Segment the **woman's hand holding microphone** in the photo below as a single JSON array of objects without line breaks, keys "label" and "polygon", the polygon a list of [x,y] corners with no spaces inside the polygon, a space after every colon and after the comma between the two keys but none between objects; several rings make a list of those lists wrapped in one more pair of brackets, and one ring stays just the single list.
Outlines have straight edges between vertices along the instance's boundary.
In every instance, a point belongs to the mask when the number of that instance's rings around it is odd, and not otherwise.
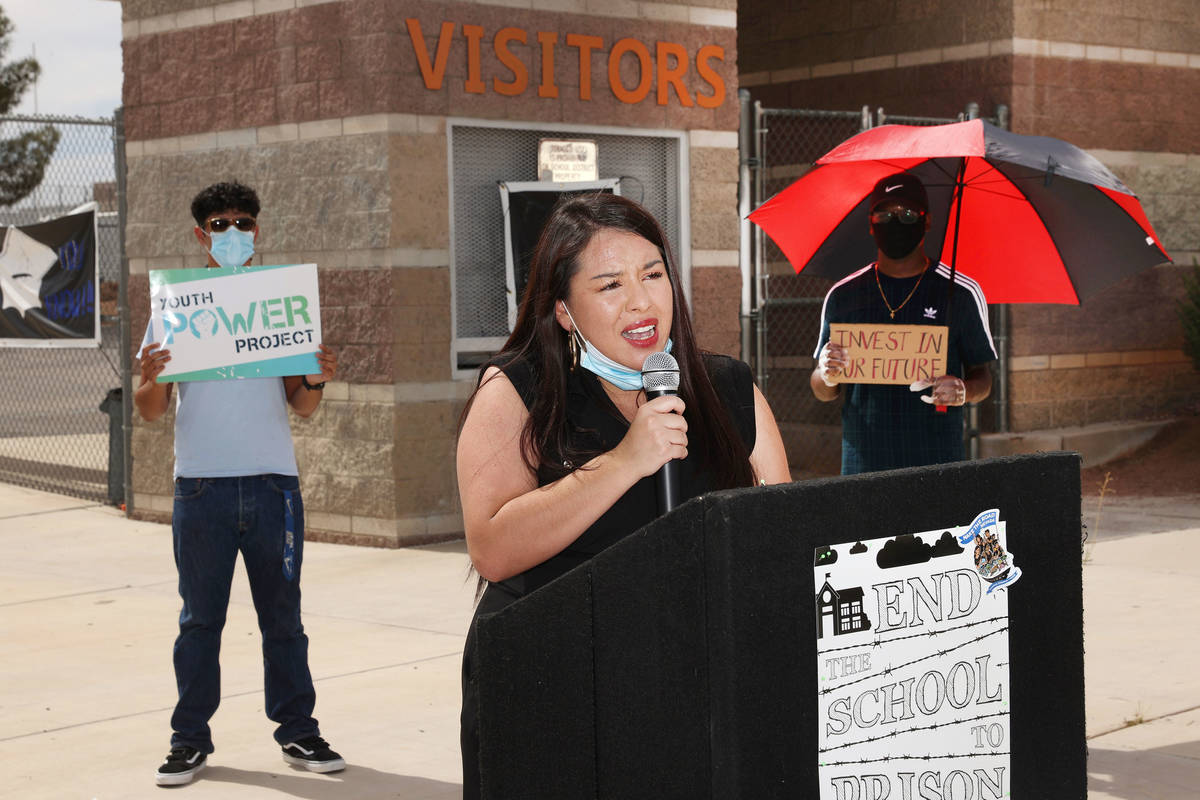
[{"label": "woman's hand holding microphone", "polygon": [[664,395],[648,401],[640,406],[626,434],[618,446],[612,451],[612,455],[640,477],[651,476],[671,459],[684,459],[687,455],[687,422],[683,415],[685,405],[682,399],[675,395]]}]

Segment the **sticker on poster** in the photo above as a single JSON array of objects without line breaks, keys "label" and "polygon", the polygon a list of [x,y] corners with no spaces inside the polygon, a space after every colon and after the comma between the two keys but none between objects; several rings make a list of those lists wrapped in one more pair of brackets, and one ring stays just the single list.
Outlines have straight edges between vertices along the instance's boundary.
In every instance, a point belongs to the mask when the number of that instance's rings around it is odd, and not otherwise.
[{"label": "sticker on poster", "polygon": [[1009,634],[1008,595],[1022,574],[1007,546],[1006,527],[997,508],[981,513],[968,525],[820,547],[814,553],[815,617],[817,636],[819,775],[821,800],[963,800],[1000,800],[1011,795]]}]

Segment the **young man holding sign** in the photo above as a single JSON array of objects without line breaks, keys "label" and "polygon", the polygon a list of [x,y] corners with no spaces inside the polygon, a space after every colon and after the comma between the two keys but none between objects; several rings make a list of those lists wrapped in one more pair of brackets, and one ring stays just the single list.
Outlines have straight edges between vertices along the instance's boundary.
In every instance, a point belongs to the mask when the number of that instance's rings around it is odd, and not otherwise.
[{"label": "young man holding sign", "polygon": [[[820,401],[833,401],[847,383],[843,405],[842,474],[850,474],[955,461],[964,459],[962,406],[988,397],[992,381],[988,362],[997,359],[988,324],[986,299],[977,283],[956,269],[952,291],[949,266],[932,262],[924,253],[924,237],[930,226],[927,195],[919,179],[905,172],[881,179],[870,194],[870,230],[878,248],[877,260],[836,283],[824,300],[819,341],[814,356],[819,361],[809,380],[814,394]],[[917,393],[932,388],[928,396]]]},{"label": "young man holding sign", "polygon": [[[175,484],[172,531],[183,608],[173,654],[179,699],[172,718],[171,752],[155,774],[158,785],[189,783],[214,749],[208,722],[220,702],[219,651],[236,557],[242,553],[263,640],[266,715],[279,725],[274,733],[286,761],[319,773],[345,769],[344,761],[321,737],[313,712],[316,698],[307,657],[308,640],[301,625],[299,580],[302,562],[304,517],[287,408],[306,418],[320,403],[324,385],[336,372],[337,358],[323,343],[316,356],[320,374],[180,382],[175,421]],[[258,233],[259,200],[253,190],[234,182],[206,187],[193,201],[194,233],[208,255],[208,267],[249,267]],[[151,339],[155,324],[151,321],[141,351],[141,380],[134,401],[143,419],[153,422],[166,412],[174,383],[157,381],[172,356]]]}]

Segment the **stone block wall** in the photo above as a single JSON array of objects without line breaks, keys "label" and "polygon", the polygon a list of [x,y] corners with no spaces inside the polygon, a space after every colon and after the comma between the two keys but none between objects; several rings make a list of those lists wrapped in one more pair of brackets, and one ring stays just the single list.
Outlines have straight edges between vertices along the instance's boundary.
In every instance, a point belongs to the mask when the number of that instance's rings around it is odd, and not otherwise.
[{"label": "stone block wall", "polygon": [[[402,208],[392,209],[393,186],[404,184],[407,198],[445,194],[445,150],[441,122],[427,120],[423,134],[415,117],[396,117],[327,129],[282,126],[244,132],[222,147],[219,135],[135,142],[128,148],[129,194],[128,251],[131,257],[131,297],[136,298],[134,331],[145,330],[146,270],[201,265],[205,256],[192,234],[189,201],[200,188],[216,180],[235,179],[257,188],[262,204],[256,263],[318,263],[324,341],[339,352],[340,369],[316,413],[307,419],[293,418],[293,431],[312,532],[325,538],[374,544],[399,542],[398,499],[394,470],[397,425],[405,425],[395,403],[397,381],[444,381],[449,379],[448,269],[445,212],[405,199]],[[142,513],[169,514],[173,415],[150,425],[139,425],[135,435],[135,505]],[[452,456],[453,423],[439,429],[424,425],[413,429],[442,443],[444,457]],[[406,521],[402,529],[413,539],[434,536],[423,522]],[[452,483],[443,489],[439,509],[456,509]]]},{"label": "stone block wall", "polygon": [[1178,0],[1149,3],[1013,0],[1014,34],[1025,52],[1013,58],[1012,127],[1016,132],[1061,137],[1089,150],[1137,193],[1148,217],[1175,264],[1162,266],[1116,285],[1078,307],[1013,306],[1012,429],[1028,430],[1170,416],[1200,400],[1200,377],[1182,351],[1182,331],[1176,311],[1182,293],[1182,275],[1200,256],[1200,237],[1190,211],[1200,202],[1200,111],[1187,99],[1200,93],[1200,22],[1194,3]]},{"label": "stone block wall", "polygon": [[[535,126],[549,123],[689,131],[690,265],[695,320],[703,348],[738,353],[736,0],[611,3],[594,0],[532,0],[521,5],[427,0],[124,0],[125,102],[129,199],[127,230],[136,341],[146,326],[149,270],[197,266],[205,262],[187,210],[193,195],[212,181],[237,180],[257,188],[262,202],[256,263],[318,263],[324,339],[339,354],[339,373],[311,418],[291,420],[311,537],[391,547],[461,534],[462,526],[454,468],[457,423],[474,383],[452,369],[450,226],[447,117],[497,119]],[[134,425],[134,506],[139,515],[165,519],[171,510],[173,409],[159,421]],[[642,74],[636,45],[609,70],[609,55],[622,39],[638,40],[656,60],[656,41],[679,43],[689,63],[686,73],[660,93],[661,69]],[[526,43],[509,39],[509,50],[528,69],[526,91],[510,96],[499,90],[517,77],[494,44],[501,29],[524,31]],[[429,88],[412,30],[419,26],[429,69],[436,72],[439,40],[448,36],[440,87]],[[568,35],[599,36],[587,60],[590,83]],[[553,75],[545,74],[539,34],[557,34]],[[619,102],[611,81],[630,93],[649,75],[650,85],[639,102]],[[713,74],[704,78],[696,62],[700,48],[716,46],[724,55],[706,61]],[[700,98],[715,97],[714,80],[722,86],[724,101],[715,107]]]},{"label": "stone block wall", "polygon": [[741,275],[738,265],[739,228],[737,212],[737,199],[739,167],[736,132],[693,134],[690,141],[692,255],[692,311],[701,345],[705,350],[740,356],[740,313]]},{"label": "stone block wall", "polygon": [[1122,351],[1111,353],[1068,354],[1051,357],[1047,368],[1015,369],[1010,374],[1011,428],[1016,432],[1097,424],[1111,421],[1161,418],[1179,413],[1200,395],[1200,377],[1190,361],[1176,353],[1155,351]]}]

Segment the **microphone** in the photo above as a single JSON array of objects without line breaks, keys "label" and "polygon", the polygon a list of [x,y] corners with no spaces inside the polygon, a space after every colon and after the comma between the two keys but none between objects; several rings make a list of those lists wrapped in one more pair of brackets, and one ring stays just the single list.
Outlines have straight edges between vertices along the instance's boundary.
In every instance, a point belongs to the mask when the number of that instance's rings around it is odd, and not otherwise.
[{"label": "microphone", "polygon": [[[676,395],[679,387],[679,367],[675,358],[667,352],[653,352],[645,359],[642,369],[642,377],[643,387],[648,400],[665,395]],[[656,475],[658,506],[660,516],[672,510],[679,502],[679,485],[678,466],[675,460],[670,460],[663,465]]]}]

